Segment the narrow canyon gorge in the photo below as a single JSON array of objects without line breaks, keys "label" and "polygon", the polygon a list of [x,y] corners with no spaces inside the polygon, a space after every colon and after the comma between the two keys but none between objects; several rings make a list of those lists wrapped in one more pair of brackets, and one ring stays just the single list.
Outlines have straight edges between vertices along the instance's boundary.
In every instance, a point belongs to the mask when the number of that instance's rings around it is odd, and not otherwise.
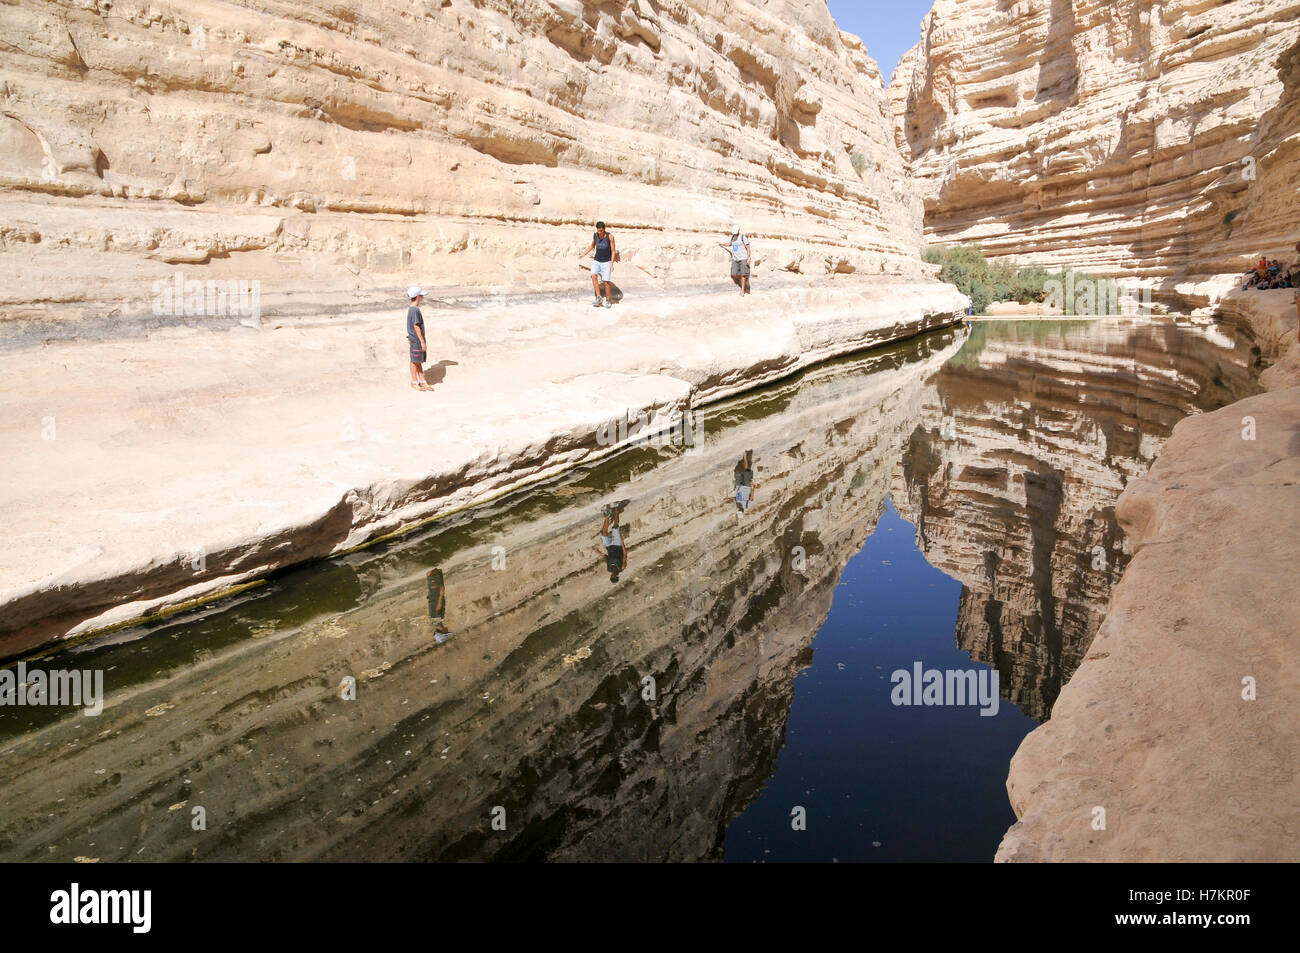
[{"label": "narrow canyon gorge", "polygon": [[[1261,255],[1300,265],[1300,0],[936,0],[891,78],[870,55],[874,39],[841,30],[825,0],[309,0],[292,4],[210,0],[6,0],[0,7],[0,440],[6,452],[0,559],[0,656],[96,659],[120,680],[90,742],[85,722],[32,715],[0,726],[0,859],[83,860],[88,837],[132,860],[277,860],[724,860],[728,828],[777,772],[796,693],[851,562],[893,509],[915,529],[915,549],[959,587],[953,644],[1000,677],[1002,697],[1035,722],[1011,760],[999,861],[1268,861],[1300,859],[1300,676],[1295,661],[1300,609],[1286,591],[1300,538],[1300,316],[1293,289],[1242,290],[1243,275]],[[925,252],[973,244],[992,260],[1121,281],[1148,292],[1157,312],[1116,322],[979,320]],[[594,475],[617,465],[642,573],[616,597],[588,554],[603,498]],[[421,566],[443,571],[460,612],[453,641],[430,642]],[[408,286],[424,298],[429,394],[406,387]],[[761,505],[738,514],[717,500],[749,448],[761,447]],[[599,219],[618,241],[604,307],[580,255]],[[217,837],[176,837],[169,824],[196,795],[226,819]],[[252,623],[257,596],[314,572],[286,621]],[[752,241],[752,296],[728,279],[733,231]],[[483,833],[482,805],[509,803],[522,824],[505,843]],[[700,420],[713,435],[702,447],[646,450],[647,437],[676,438]],[[337,697],[340,679],[355,679],[373,701],[351,707]],[[509,539],[509,573],[490,564],[494,534]],[[664,700],[644,705],[647,674]]]}]

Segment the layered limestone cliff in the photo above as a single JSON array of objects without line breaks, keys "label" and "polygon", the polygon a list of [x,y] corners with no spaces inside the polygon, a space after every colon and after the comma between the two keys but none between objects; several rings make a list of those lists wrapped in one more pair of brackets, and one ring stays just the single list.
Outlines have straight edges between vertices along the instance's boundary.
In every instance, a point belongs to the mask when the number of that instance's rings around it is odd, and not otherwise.
[{"label": "layered limestone cliff", "polygon": [[921,43],[904,57],[888,88],[898,145],[925,200],[927,238],[939,244],[979,242],[990,256],[1008,256],[1100,274],[1148,279],[1194,305],[1205,304],[1229,285],[1220,276],[1243,271],[1260,252],[1279,257],[1291,253],[1300,229],[1300,4],[1292,0],[1241,0],[1234,2],[1127,0],[938,0],[924,22]]},{"label": "layered limestone cliff", "polygon": [[895,149],[879,71],[859,40],[838,31],[823,0],[740,3],[720,0],[450,0],[417,4],[384,0],[271,4],[15,0],[3,6],[4,41],[0,51],[0,317],[58,321],[81,314],[114,321],[152,313],[159,279],[259,281],[263,310],[318,312],[362,301],[393,301],[408,284],[502,290],[575,286],[575,258],[602,217],[617,235],[626,279],[654,283],[724,272],[726,256],[715,244],[734,222],[744,226],[768,275],[920,275],[920,210]]},{"label": "layered limestone cliff", "polygon": [[[14,0],[0,7],[0,362],[18,397],[0,424],[0,439],[21,450],[0,504],[15,543],[0,560],[0,655],[179,604],[486,499],[613,450],[598,439],[607,421],[674,415],[828,358],[953,323],[967,303],[920,262],[921,210],[895,148],[880,75],[859,39],[839,33],[823,0],[735,4],[718,0],[456,0],[419,4],[350,0],[281,5]],[[426,308],[435,396],[405,390],[404,289],[416,281],[433,291]],[[607,220],[618,244],[613,310],[591,314],[589,281],[577,262],[597,219]],[[729,294],[727,254],[716,243],[736,223],[752,238],[758,292],[742,302]]]}]

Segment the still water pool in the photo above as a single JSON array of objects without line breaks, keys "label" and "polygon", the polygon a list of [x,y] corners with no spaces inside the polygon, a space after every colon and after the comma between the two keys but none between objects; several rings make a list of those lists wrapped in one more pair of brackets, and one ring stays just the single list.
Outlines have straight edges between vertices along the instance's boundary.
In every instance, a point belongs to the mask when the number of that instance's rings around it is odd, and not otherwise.
[{"label": "still water pool", "polygon": [[[980,323],[834,363],[698,414],[696,446],[642,447],[498,504],[440,522],[392,543],[277,575],[262,586],[206,607],[27,661],[33,667],[103,671],[106,705],[98,717],[46,708],[0,708],[0,860],[205,860],[989,860],[1013,816],[1004,789],[1008,759],[1080,663],[1128,557],[1113,507],[1125,484],[1146,471],[1178,419],[1255,392],[1255,352],[1222,328],[1108,320]],[[978,704],[901,705],[896,673],[935,670],[999,689]]]}]

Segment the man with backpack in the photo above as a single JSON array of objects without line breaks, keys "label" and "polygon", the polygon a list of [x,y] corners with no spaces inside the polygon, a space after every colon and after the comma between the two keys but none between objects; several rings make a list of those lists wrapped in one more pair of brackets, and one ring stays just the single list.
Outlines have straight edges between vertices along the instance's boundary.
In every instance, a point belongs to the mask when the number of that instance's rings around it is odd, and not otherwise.
[{"label": "man with backpack", "polygon": [[604,307],[608,308],[612,306],[610,287],[612,263],[616,255],[615,241],[606,228],[605,222],[599,220],[596,224],[596,231],[589,246],[580,256],[580,260],[595,251],[591,273],[594,295],[593,307],[602,306],[601,284],[604,283]]}]

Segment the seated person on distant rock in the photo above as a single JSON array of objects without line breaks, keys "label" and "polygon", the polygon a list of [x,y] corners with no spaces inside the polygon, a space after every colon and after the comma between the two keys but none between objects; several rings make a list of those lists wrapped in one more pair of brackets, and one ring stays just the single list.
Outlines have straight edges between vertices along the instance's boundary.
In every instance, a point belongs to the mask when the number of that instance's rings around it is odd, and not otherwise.
[{"label": "seated person on distant rock", "polygon": [[[1297,257],[1293,262],[1290,269],[1291,283],[1294,288],[1300,289],[1300,257]],[[1293,296],[1296,305],[1297,319],[1298,324],[1297,331],[1297,337],[1300,338],[1300,290],[1297,290]],[[1296,242],[1295,251],[1300,255],[1300,242]]]},{"label": "seated person on distant rock", "polygon": [[595,256],[591,271],[591,275],[595,299],[592,306],[600,307],[602,303],[601,296],[601,284],[604,283],[604,307],[611,307],[610,285],[612,268],[612,263],[616,255],[615,241],[602,220],[596,223],[596,230],[590,245],[580,256],[580,260],[595,251]]},{"label": "seated person on distant rock", "polygon": [[626,569],[627,555],[626,530],[620,524],[622,510],[627,506],[629,501],[624,500],[615,504],[603,506],[602,511],[604,518],[600,535],[605,552],[605,568],[610,574],[610,583],[618,583],[621,572]]},{"label": "seated person on distant rock", "polygon": [[730,241],[719,243],[720,247],[728,248],[731,258],[731,277],[740,287],[740,292],[742,296],[749,293],[749,287],[751,268],[751,250],[748,240],[737,223],[733,228]]},{"label": "seated person on distant rock", "polygon": [[1246,278],[1241,290],[1266,290],[1292,288],[1295,284],[1296,268],[1285,269],[1277,259],[1267,259],[1262,257],[1253,269],[1246,273]]},{"label": "seated person on distant rock", "polygon": [[1267,271],[1267,260],[1262,254],[1251,270],[1246,273],[1246,280],[1243,286],[1243,290],[1254,288],[1261,288],[1265,286]]}]

